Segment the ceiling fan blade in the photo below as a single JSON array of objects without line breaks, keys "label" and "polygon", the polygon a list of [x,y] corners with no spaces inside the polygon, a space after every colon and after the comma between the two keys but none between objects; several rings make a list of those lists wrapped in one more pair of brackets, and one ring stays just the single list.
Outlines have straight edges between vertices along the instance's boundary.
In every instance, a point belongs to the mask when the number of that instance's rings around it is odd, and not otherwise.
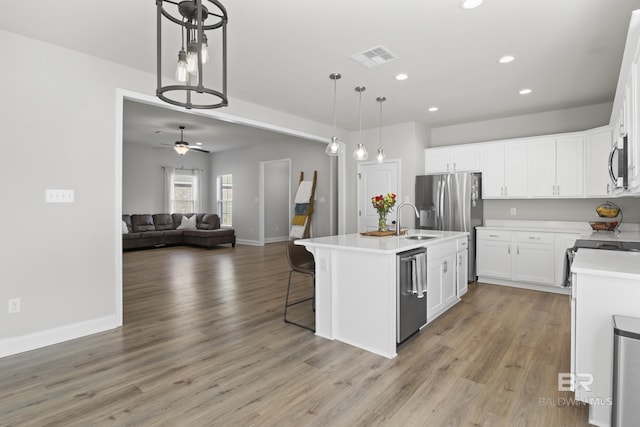
[{"label": "ceiling fan blade", "polygon": [[207,154],[211,152],[208,150],[196,147],[191,147],[190,145],[190,150],[198,151],[200,152],[207,153]]}]

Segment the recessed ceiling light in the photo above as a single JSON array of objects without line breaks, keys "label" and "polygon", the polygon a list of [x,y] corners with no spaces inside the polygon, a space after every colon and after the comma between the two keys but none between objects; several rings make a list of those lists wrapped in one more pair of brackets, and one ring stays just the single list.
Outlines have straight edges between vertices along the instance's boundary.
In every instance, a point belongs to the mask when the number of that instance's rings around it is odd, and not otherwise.
[{"label": "recessed ceiling light", "polygon": [[481,5],[483,1],[484,0],[464,0],[460,3],[460,7],[464,9],[472,9],[477,7]]},{"label": "recessed ceiling light", "polygon": [[510,55],[505,55],[498,60],[499,63],[504,64],[514,61],[515,57]]},{"label": "recessed ceiling light", "polygon": [[438,111],[438,107],[432,106],[434,107],[431,107],[427,110],[430,112],[434,112]]},{"label": "recessed ceiling light", "polygon": [[520,90],[519,93],[521,95],[526,95],[532,93],[532,90],[527,88]]},{"label": "recessed ceiling light", "polygon": [[400,73],[395,76],[395,79],[401,81],[408,79],[408,75],[405,73]]}]

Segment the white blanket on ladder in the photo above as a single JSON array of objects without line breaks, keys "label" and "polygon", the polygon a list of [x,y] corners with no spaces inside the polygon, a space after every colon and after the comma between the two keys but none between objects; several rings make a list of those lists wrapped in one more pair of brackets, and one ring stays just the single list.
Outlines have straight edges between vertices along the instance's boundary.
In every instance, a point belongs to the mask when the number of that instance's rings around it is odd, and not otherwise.
[{"label": "white blanket on ladder", "polygon": [[312,181],[301,181],[298,188],[295,198],[295,203],[309,203],[311,198],[313,183]]}]

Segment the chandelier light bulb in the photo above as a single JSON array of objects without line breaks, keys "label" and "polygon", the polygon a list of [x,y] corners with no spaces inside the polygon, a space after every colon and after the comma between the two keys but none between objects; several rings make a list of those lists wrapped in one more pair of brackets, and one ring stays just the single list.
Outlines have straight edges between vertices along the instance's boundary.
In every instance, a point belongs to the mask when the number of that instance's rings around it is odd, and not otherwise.
[{"label": "chandelier light bulb", "polygon": [[180,50],[179,54],[179,58],[176,69],[175,78],[178,82],[183,83],[187,83],[188,74],[186,57],[186,53],[184,50]]},{"label": "chandelier light bulb", "polygon": [[377,151],[377,155],[376,158],[379,163],[383,163],[386,158],[386,154],[385,154],[383,149],[381,148],[380,147]]},{"label": "chandelier light bulb", "polygon": [[202,64],[203,64],[207,63],[209,59],[208,44],[208,40],[206,35],[203,35],[201,52]]},{"label": "chandelier light bulb", "polygon": [[197,43],[193,40],[191,40],[188,45],[187,50],[187,71],[193,75],[196,75],[198,71],[198,58]]}]

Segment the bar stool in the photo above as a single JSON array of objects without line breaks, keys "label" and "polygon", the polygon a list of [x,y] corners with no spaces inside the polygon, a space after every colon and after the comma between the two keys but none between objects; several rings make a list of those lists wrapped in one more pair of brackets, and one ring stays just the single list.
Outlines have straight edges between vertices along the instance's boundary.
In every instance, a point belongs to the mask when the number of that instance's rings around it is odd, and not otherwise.
[{"label": "bar stool", "polygon": [[[292,306],[308,301],[312,300],[312,307],[315,312],[315,263],[313,255],[307,251],[305,247],[300,245],[296,245],[293,240],[287,241],[286,252],[287,258],[290,268],[287,292],[285,304],[284,317],[284,322],[295,325],[315,333],[315,329],[311,327],[294,322],[287,319],[287,309]],[[313,296],[296,302],[290,303],[289,300],[291,285],[291,277],[294,272],[310,275],[312,279],[313,289]]]}]

